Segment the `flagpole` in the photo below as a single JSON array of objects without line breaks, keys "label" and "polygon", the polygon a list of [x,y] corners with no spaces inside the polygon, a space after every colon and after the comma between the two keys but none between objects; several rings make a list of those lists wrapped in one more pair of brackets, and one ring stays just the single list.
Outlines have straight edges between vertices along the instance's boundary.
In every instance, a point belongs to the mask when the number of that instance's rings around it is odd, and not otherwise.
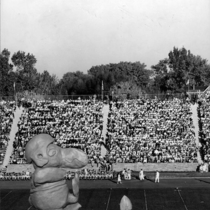
[{"label": "flagpole", "polygon": [[16,107],[17,105],[17,100],[16,89],[16,85],[14,81],[13,85],[14,91],[14,96],[16,103]]},{"label": "flagpole", "polygon": [[101,96],[103,102],[103,92],[104,88],[103,84],[103,80],[102,79],[102,83],[101,86],[102,84],[101,91]]}]

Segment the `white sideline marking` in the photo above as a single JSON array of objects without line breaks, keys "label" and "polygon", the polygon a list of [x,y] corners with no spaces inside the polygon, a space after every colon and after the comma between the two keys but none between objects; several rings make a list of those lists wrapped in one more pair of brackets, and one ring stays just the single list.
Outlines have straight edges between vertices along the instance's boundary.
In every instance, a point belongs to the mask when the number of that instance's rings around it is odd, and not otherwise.
[{"label": "white sideline marking", "polygon": [[148,210],[147,202],[145,189],[144,192],[145,204],[146,210]]},{"label": "white sideline marking", "polygon": [[188,210],[187,206],[185,204],[184,200],[181,195],[180,192],[179,188],[177,186],[177,190],[176,190],[178,193],[181,199],[186,210]]},{"label": "white sideline marking", "polygon": [[110,191],[107,204],[106,209],[107,210],[108,210],[110,200],[112,189],[111,187]]},{"label": "white sideline marking", "polygon": [[5,195],[2,199],[1,201],[7,197],[12,191],[11,191]]}]

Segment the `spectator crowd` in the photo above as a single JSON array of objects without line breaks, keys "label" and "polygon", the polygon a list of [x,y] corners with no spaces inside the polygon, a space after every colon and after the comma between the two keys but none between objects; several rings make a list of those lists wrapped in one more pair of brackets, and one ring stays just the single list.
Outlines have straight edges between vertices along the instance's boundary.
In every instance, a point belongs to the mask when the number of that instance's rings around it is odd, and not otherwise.
[{"label": "spectator crowd", "polygon": [[13,122],[15,107],[15,102],[0,101],[0,165],[1,163],[2,165],[5,154],[9,139],[9,135],[11,130],[11,127]]},{"label": "spectator crowd", "polygon": [[149,99],[129,100],[121,102],[112,102],[111,109],[108,120],[107,145],[109,149],[109,160],[112,162],[118,162],[131,163],[140,162],[144,163],[153,162],[167,162],[171,163],[176,162],[197,162],[197,154],[195,142],[195,135],[193,128],[192,114],[190,108],[190,103],[187,101],[185,102],[179,99],[174,98],[173,100],[168,100],[162,101],[155,99],[153,100]]},{"label": "spectator crowd", "polygon": [[199,134],[201,145],[201,152],[203,157],[204,163],[210,163],[210,93],[208,90],[199,100],[198,114],[199,118],[200,136]]},{"label": "spectator crowd", "polygon": [[[110,102],[110,111],[108,115],[107,132],[107,136],[105,142],[102,137],[103,121],[103,115],[102,110],[103,106],[103,102],[88,100],[79,100],[53,101],[49,100],[41,101],[27,101],[25,108],[18,123],[18,128],[13,145],[14,150],[10,158],[10,164],[26,164],[25,147],[28,141],[35,135],[42,133],[47,133],[56,139],[55,144],[63,148],[73,147],[81,149],[88,154],[89,162],[92,166],[95,164],[100,168],[110,168],[107,170],[97,170],[93,169],[88,171],[82,170],[80,173],[80,178],[89,179],[98,179],[109,178],[113,176],[109,172],[113,163],[134,163],[138,162],[145,163],[171,163],[178,162],[182,163],[197,162],[197,150],[195,142],[195,134],[193,130],[193,126],[192,115],[190,107],[190,102],[175,98],[169,100],[147,99],[128,100],[115,102]],[[15,103],[1,102],[0,106],[1,124],[0,148],[6,148],[8,140],[8,135],[10,131],[15,108]],[[206,160],[210,159],[210,137],[208,129],[210,112],[209,106],[210,98],[201,105],[201,120],[204,128]],[[107,149],[107,153],[104,158],[101,155],[101,147],[102,143]],[[67,174],[67,180],[72,174]]]},{"label": "spectator crowd", "polygon": [[90,162],[96,163],[100,156],[101,146],[101,138],[103,118],[102,111],[103,103],[101,102],[94,103],[89,100],[68,100],[66,101],[42,101],[34,102],[32,101],[30,106],[25,109],[18,124],[19,131],[16,134],[15,140],[13,145],[14,151],[10,159],[10,163],[19,164],[26,163],[25,156],[25,147],[27,143],[34,135],[42,133],[46,133],[50,135],[56,139],[55,144],[64,148],[72,147],[77,148],[84,150],[87,154]]}]

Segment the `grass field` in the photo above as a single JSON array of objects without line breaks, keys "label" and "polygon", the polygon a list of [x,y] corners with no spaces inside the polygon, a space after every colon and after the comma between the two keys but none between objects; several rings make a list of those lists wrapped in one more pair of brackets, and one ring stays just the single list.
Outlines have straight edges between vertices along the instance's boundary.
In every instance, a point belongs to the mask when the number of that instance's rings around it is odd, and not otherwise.
[{"label": "grass field", "polygon": [[[116,183],[105,180],[99,181],[81,181],[81,186],[79,202],[82,206],[81,210],[118,210],[120,201],[123,195],[127,195],[131,201],[133,206],[133,210],[206,210],[210,209],[210,179],[197,179],[187,179],[161,180],[161,183],[157,184],[148,180],[141,182],[136,180],[129,182],[125,182],[121,185],[116,185]],[[0,206],[0,210],[27,210],[29,207],[28,199],[29,195],[29,182],[25,181],[21,182],[0,182],[0,195],[1,201]]]}]

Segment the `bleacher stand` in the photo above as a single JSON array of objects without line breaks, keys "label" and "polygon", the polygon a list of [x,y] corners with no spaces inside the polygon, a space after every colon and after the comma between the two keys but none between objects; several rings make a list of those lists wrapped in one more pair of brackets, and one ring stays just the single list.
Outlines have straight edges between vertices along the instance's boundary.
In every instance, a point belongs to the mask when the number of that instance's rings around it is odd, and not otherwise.
[{"label": "bleacher stand", "polygon": [[10,163],[17,164],[22,164],[26,162],[25,157],[25,147],[28,141],[36,134],[45,133],[49,134],[56,139],[55,143],[63,148],[73,147],[78,148],[84,150],[87,154],[89,158],[90,163],[96,163],[99,158],[101,154],[101,144],[100,142],[101,138],[103,118],[102,111],[103,103],[99,102],[93,103],[93,101],[87,100],[68,100],[66,101],[45,101],[31,102],[31,106],[27,106],[21,117],[21,119],[18,124],[19,129],[16,135],[15,140],[13,145],[14,149],[14,152],[11,157]]},{"label": "bleacher stand", "polygon": [[16,108],[15,103],[14,101],[8,102],[10,101],[0,101],[0,164],[2,164],[5,156],[5,154],[9,139],[9,135],[11,130],[12,125],[14,116],[14,112]]},{"label": "bleacher stand", "polygon": [[[83,169],[77,173],[79,173],[79,176],[82,181],[83,180],[95,180],[99,179],[97,180],[109,179],[113,179],[113,172],[111,171],[105,171],[98,169],[100,170],[96,169]],[[72,172],[68,172],[66,176],[67,181],[68,180],[72,179],[72,178],[74,175],[74,173]]]},{"label": "bleacher stand", "polygon": [[197,154],[195,142],[195,134],[193,130],[193,123],[191,117],[190,103],[176,98],[172,100],[161,101],[156,99],[152,100],[148,99],[130,100],[119,102],[112,102],[112,107],[109,116],[108,122],[107,145],[110,151],[109,156],[110,162],[116,162],[131,163],[140,162],[144,163],[153,162],[167,162],[171,163],[176,162],[197,162]]},{"label": "bleacher stand", "polygon": [[13,173],[0,172],[0,181],[19,181],[30,180],[31,178],[31,173],[23,171],[22,173],[18,173],[12,172]]},{"label": "bleacher stand", "polygon": [[199,104],[200,106],[198,108],[200,120],[199,125],[200,123],[200,141],[202,145],[201,148],[202,155],[205,163],[210,163],[210,93],[208,90],[199,100]]},{"label": "bleacher stand", "polygon": [[[162,101],[157,99],[149,99],[127,100],[120,102],[110,102],[110,110],[108,118],[107,131],[107,138],[104,146],[108,149],[108,153],[105,157],[101,157],[101,144],[103,141],[101,135],[102,134],[103,118],[102,111],[103,103],[90,100],[45,101],[27,101],[24,111],[18,124],[19,129],[15,136],[15,140],[13,145],[14,151],[10,159],[10,164],[26,164],[25,153],[25,147],[28,141],[35,135],[42,133],[47,133],[56,139],[55,144],[63,148],[74,147],[84,150],[88,154],[89,161],[92,165],[97,164],[98,169],[94,168],[80,171],[80,179],[108,179],[113,177],[112,163],[176,163],[174,162],[186,163],[197,162],[197,150],[195,142],[195,135],[193,129],[192,114],[190,108],[190,102],[174,98],[175,99]],[[70,179],[72,174],[67,174],[66,178]]]}]

